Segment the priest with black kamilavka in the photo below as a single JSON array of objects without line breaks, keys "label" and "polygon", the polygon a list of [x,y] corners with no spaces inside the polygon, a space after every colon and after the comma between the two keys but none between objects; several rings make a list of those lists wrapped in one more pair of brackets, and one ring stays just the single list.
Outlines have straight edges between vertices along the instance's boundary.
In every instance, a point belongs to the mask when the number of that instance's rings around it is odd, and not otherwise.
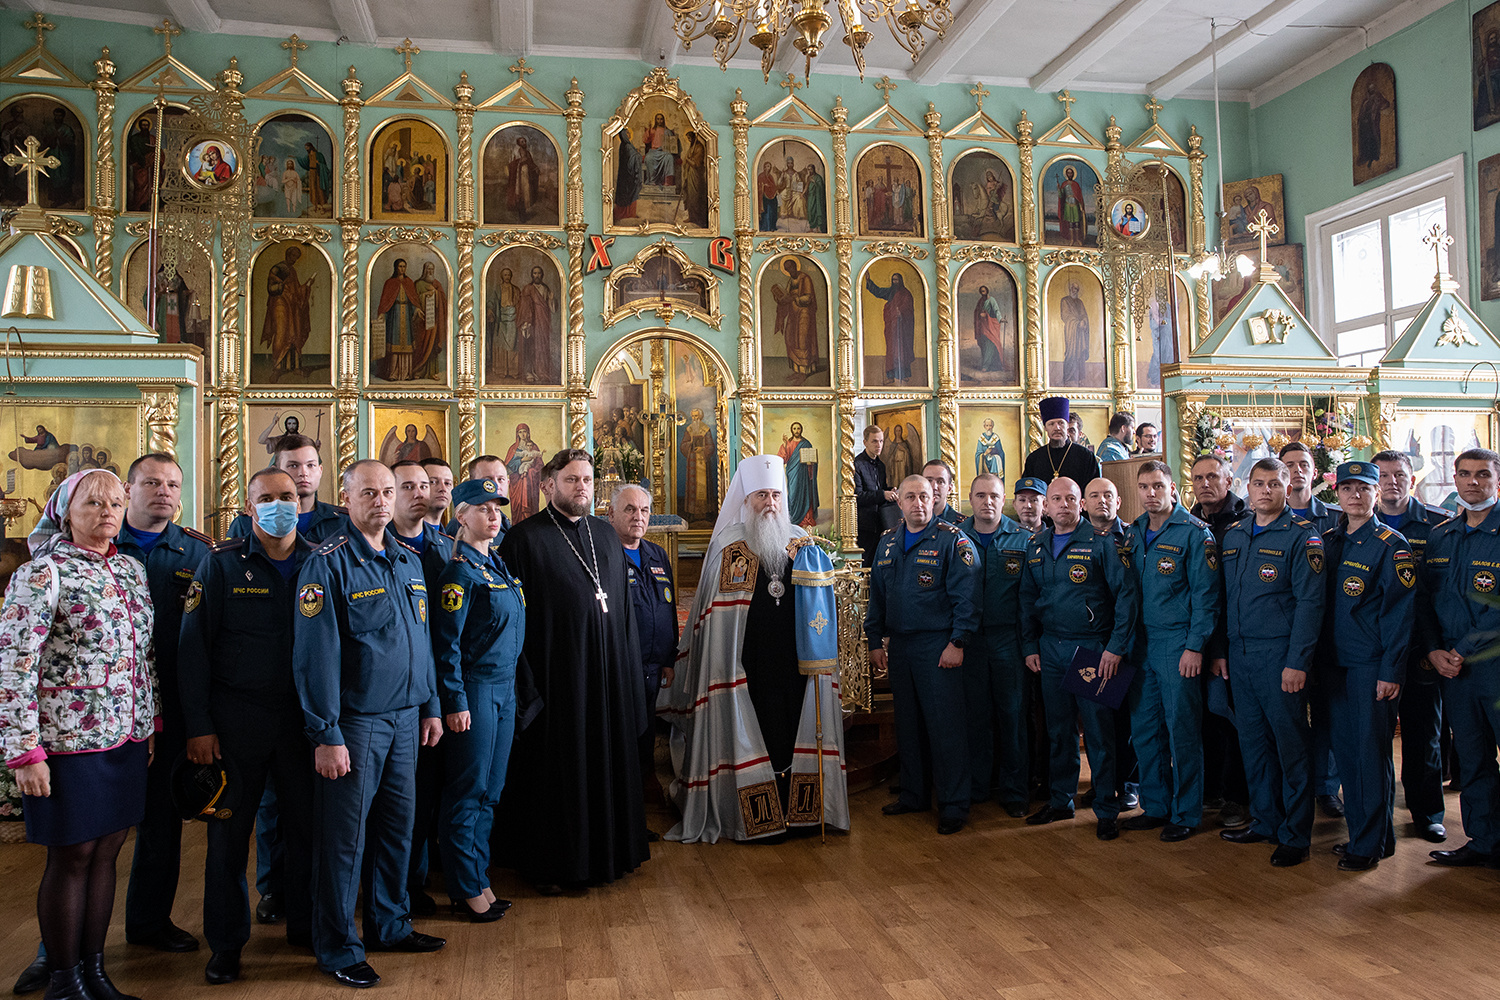
[{"label": "priest with black kamilavka", "polygon": [[1070,401],[1065,397],[1047,397],[1039,401],[1040,416],[1047,441],[1029,454],[1024,465],[1023,477],[1032,477],[1049,484],[1057,478],[1068,478],[1079,484],[1088,484],[1102,475],[1101,466],[1093,451],[1069,440]]},{"label": "priest with black kamilavka", "polygon": [[751,841],[785,834],[789,827],[850,826],[837,680],[837,625],[832,561],[805,530],[789,523],[784,461],[773,454],[742,459],[722,505],[709,545],[671,686],[661,695],[659,713],[672,724],[671,747],[675,776],[670,793],[683,818],[666,836],[668,840],[716,842],[720,837]]},{"label": "priest with black kamilavka", "polygon": [[546,895],[608,883],[632,871],[649,858],[637,746],[648,720],[625,555],[611,524],[593,515],[593,465],[588,451],[567,448],[554,456],[541,473],[551,484],[550,504],[508,531],[500,549],[505,563],[523,584],[528,616],[522,658],[542,706],[535,719],[519,734],[513,753],[506,802],[513,807],[516,867],[521,875]]}]

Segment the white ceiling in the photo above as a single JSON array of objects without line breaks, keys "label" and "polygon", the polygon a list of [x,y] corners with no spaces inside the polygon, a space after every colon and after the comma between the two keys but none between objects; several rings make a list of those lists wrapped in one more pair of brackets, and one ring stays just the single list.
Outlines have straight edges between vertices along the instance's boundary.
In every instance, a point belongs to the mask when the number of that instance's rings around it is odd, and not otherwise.
[{"label": "white ceiling", "polygon": [[[1445,5],[1450,0],[950,0],[956,23],[944,39],[932,41],[915,65],[881,25],[872,25],[874,36],[866,52],[867,74],[928,83],[977,81],[1049,92],[1068,87],[1172,97],[1211,95],[1211,19],[1217,23],[1220,86],[1223,97],[1263,103]],[[407,37],[428,50],[583,58],[623,58],[670,65],[710,63],[711,46],[706,38],[686,52],[676,39],[664,0],[147,0],[0,0],[0,8],[153,25],[168,17],[187,30],[283,37],[295,31],[305,39],[393,45]],[[835,22],[813,71],[852,75],[854,68],[832,3]],[[788,43],[778,61],[778,69],[800,68],[800,57]],[[758,64],[758,52],[745,43],[737,60],[748,68]]]}]

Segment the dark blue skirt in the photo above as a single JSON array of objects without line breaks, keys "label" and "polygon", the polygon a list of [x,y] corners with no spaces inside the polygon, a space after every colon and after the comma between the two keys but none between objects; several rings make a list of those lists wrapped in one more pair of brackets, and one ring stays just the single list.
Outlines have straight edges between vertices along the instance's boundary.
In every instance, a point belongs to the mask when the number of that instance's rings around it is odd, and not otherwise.
[{"label": "dark blue skirt", "polygon": [[46,797],[23,796],[22,810],[28,842],[48,846],[67,846],[82,843],[137,825],[144,817],[149,754],[146,741],[131,741],[108,751],[50,755],[45,759],[50,769],[51,794]]}]

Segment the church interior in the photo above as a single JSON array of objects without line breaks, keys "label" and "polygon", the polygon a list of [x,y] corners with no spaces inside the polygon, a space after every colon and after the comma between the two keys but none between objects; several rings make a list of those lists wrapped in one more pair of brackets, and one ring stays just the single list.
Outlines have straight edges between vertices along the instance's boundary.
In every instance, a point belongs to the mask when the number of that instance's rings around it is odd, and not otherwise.
[{"label": "church interior", "polygon": [[[1313,447],[1319,473],[1390,448],[1410,455],[1419,500],[1448,501],[1459,451],[1496,447],[1500,423],[1500,65],[1500,5],[1478,0],[1069,0],[660,0],[377,3],[372,0],[0,0],[0,331],[4,336],[0,571],[13,572],[47,496],[70,474],[166,451],[185,471],[179,523],[221,538],[283,433],[307,434],[330,470],[361,459],[501,457],[510,471],[513,520],[542,509],[541,467],[561,447],[593,453],[600,503],[614,485],[643,482],[653,495],[653,530],[689,591],[739,459],[768,452],[786,459],[791,522],[828,539],[839,567],[844,713],[869,735],[870,766],[850,769],[852,832],[779,844],[653,845],[651,863],[615,886],[544,900],[510,885],[516,910],[496,928],[444,923],[450,946],[438,956],[385,956],[388,983],[414,997],[973,997],[1484,996],[1495,979],[1496,871],[1435,869],[1403,834],[1395,859],[1356,879],[1332,868],[1340,822],[1318,819],[1311,865],[1283,873],[1210,835],[1172,846],[1136,836],[1098,843],[1081,822],[1031,829],[984,805],[962,835],[937,841],[928,824],[883,816],[891,748],[863,647],[854,478],[866,426],[881,426],[892,483],[939,457],[956,470],[961,514],[973,476],[995,471],[1010,485],[1044,437],[1038,402],[1065,395],[1095,447],[1118,410],[1155,425],[1185,504],[1192,500],[1191,458],[1210,450],[1231,455],[1239,492],[1252,462],[1295,440]],[[41,859],[0,804],[0,977],[30,961]],[[231,996],[332,996],[302,955],[258,928]],[[199,964],[126,946],[117,921],[109,945],[116,976],[163,998],[203,995]],[[189,831],[176,913],[184,928],[201,919],[203,834]],[[1448,792],[1450,839],[1459,835],[1457,792]]]}]

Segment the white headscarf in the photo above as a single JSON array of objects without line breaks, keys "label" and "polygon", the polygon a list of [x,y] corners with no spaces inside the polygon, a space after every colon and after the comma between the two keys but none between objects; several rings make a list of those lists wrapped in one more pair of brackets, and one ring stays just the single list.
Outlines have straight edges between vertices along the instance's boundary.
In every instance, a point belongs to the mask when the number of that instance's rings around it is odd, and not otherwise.
[{"label": "white headscarf", "polygon": [[724,530],[744,521],[745,500],[750,495],[761,490],[771,489],[786,493],[787,487],[784,460],[777,455],[763,455],[741,459],[721,506],[710,543]]},{"label": "white headscarf", "polygon": [[72,541],[71,526],[65,526],[68,508],[78,484],[87,476],[101,473],[120,485],[120,479],[108,470],[90,468],[75,473],[66,478],[45,504],[42,515],[28,537],[28,548],[32,559],[36,559],[52,551],[61,540]]}]

